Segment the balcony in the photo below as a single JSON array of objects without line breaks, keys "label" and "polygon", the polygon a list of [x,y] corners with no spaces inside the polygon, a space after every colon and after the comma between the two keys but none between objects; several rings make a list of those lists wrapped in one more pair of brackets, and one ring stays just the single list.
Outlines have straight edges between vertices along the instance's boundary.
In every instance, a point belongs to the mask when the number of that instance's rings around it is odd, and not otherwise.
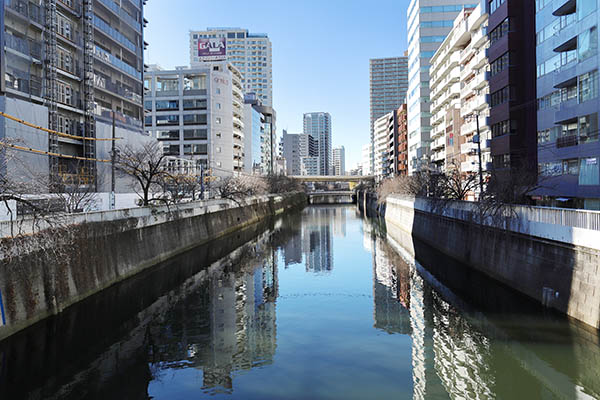
[{"label": "balcony", "polygon": [[476,155],[477,153],[477,144],[472,142],[468,142],[463,144],[460,146],[460,153],[463,154]]},{"label": "balcony", "polygon": [[141,72],[137,71],[134,67],[119,59],[110,53],[104,50],[98,46],[94,46],[94,56],[105,63],[108,64],[140,81],[142,76]]},{"label": "balcony", "polygon": [[138,55],[138,47],[121,33],[112,27],[103,20],[95,15],[93,17],[93,22],[95,27],[117,43],[121,45],[135,54]]},{"label": "balcony", "polygon": [[137,104],[140,105],[142,104],[142,97],[140,94],[136,93],[129,88],[119,85],[103,77],[99,76],[95,76],[94,83],[96,88],[102,89],[112,94],[120,96]]},{"label": "balcony", "polygon": [[471,38],[471,42],[472,42],[474,47],[479,48],[486,42],[488,41],[487,31],[487,27],[482,27],[473,34]]},{"label": "balcony", "polygon": [[475,158],[473,157],[468,157],[468,161],[462,162],[461,165],[461,172],[478,172],[479,167],[478,165],[478,161],[473,159]]},{"label": "balcony", "polygon": [[6,70],[5,79],[6,89],[10,89],[38,97],[42,97],[42,83],[41,79],[35,76],[32,76],[27,72],[22,71],[10,68]]},{"label": "balcony", "polygon": [[44,15],[43,8],[27,1],[15,0],[5,0],[4,4],[7,9],[12,11],[18,14],[23,18],[29,21],[35,22],[40,25],[44,25],[45,21]]},{"label": "balcony", "polygon": [[445,161],[446,157],[446,153],[445,150],[440,150],[442,151],[437,151],[432,153],[431,157],[431,161],[434,162],[441,162]]},{"label": "balcony", "polygon": [[99,0],[97,1],[103,5],[124,21],[138,33],[141,33],[141,23],[137,21],[123,9],[117,4],[111,0]]},{"label": "balcony", "polygon": [[433,151],[445,148],[446,138],[445,140],[445,135],[443,136],[437,137],[436,139],[432,141],[431,146],[431,148]]},{"label": "balcony", "polygon": [[32,58],[36,63],[41,63],[42,53],[42,49],[41,44],[34,41],[30,39],[20,38],[13,35],[7,32],[4,37],[5,39],[5,46],[27,57],[28,58]]}]

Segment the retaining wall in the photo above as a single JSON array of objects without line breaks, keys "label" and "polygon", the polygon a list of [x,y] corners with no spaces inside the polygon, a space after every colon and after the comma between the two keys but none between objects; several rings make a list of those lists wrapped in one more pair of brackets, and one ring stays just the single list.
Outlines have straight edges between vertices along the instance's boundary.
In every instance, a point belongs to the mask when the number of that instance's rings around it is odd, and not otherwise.
[{"label": "retaining wall", "polygon": [[523,293],[545,305],[554,308],[600,330],[600,230],[594,230],[596,214],[580,215],[573,219],[557,217],[563,210],[538,210],[534,207],[524,207],[515,211],[517,218],[508,219],[501,228],[478,223],[472,205],[459,202],[448,205],[441,210],[426,199],[409,199],[390,195],[386,200],[385,217],[388,233],[418,260],[421,256],[422,246],[416,246],[411,238],[417,238],[453,258]]},{"label": "retaining wall", "polygon": [[190,203],[178,208],[152,207],[84,214],[71,216],[72,222],[57,228],[51,228],[15,239],[5,238],[0,241],[0,251],[3,257],[0,268],[0,340],[85,298],[173,256],[291,208],[304,206],[307,202],[305,194],[295,193],[282,196],[265,196],[255,197],[238,204],[228,201]]}]

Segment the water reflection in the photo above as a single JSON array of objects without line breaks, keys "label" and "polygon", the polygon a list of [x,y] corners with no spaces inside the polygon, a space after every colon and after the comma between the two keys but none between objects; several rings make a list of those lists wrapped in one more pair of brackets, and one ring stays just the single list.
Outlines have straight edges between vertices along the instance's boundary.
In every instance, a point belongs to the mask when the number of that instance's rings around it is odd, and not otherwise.
[{"label": "water reflection", "polygon": [[[88,399],[123,398],[134,399],[241,398],[245,399],[366,398],[460,399],[598,399],[600,392],[600,345],[598,333],[541,308],[534,303],[456,263],[394,228],[363,219],[351,207],[311,207],[250,229],[182,255],[133,280],[128,281],[0,344],[0,398]],[[415,261],[404,249],[416,248],[421,258]]]}]

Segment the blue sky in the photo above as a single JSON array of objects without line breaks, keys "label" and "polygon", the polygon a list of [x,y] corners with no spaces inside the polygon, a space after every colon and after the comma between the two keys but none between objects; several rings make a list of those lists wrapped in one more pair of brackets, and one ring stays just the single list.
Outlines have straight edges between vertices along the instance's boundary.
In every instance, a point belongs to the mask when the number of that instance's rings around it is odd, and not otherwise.
[{"label": "blue sky", "polygon": [[360,161],[360,148],[369,141],[369,59],[402,55],[406,48],[406,12],[409,0],[358,1],[354,0],[302,0],[298,1],[256,0],[240,1],[225,0],[148,0],[144,15],[149,22],[144,39],[150,44],[146,53],[146,64],[155,63],[167,68],[189,64],[189,30],[218,26],[247,28],[252,32],[267,33],[272,43],[273,51],[274,106],[277,112],[277,132],[280,136],[283,128],[294,134],[302,131],[302,113],[317,111],[329,112],[332,116],[333,146],[346,146],[346,169],[353,167]]}]

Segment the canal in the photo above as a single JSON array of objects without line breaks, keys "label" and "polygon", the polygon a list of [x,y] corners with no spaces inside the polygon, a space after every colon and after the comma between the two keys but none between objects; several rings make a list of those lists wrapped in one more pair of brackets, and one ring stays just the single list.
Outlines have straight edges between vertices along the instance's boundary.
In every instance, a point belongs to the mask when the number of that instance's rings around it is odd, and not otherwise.
[{"label": "canal", "polygon": [[600,397],[600,344],[598,332],[542,308],[522,296],[467,269],[431,249],[422,252],[423,259],[415,260],[405,256],[401,245],[386,237],[386,227],[379,222],[365,219],[351,206],[312,206],[247,229],[174,258],[82,302],[0,343],[0,399],[189,399],[194,398],[261,399],[591,399]]}]

